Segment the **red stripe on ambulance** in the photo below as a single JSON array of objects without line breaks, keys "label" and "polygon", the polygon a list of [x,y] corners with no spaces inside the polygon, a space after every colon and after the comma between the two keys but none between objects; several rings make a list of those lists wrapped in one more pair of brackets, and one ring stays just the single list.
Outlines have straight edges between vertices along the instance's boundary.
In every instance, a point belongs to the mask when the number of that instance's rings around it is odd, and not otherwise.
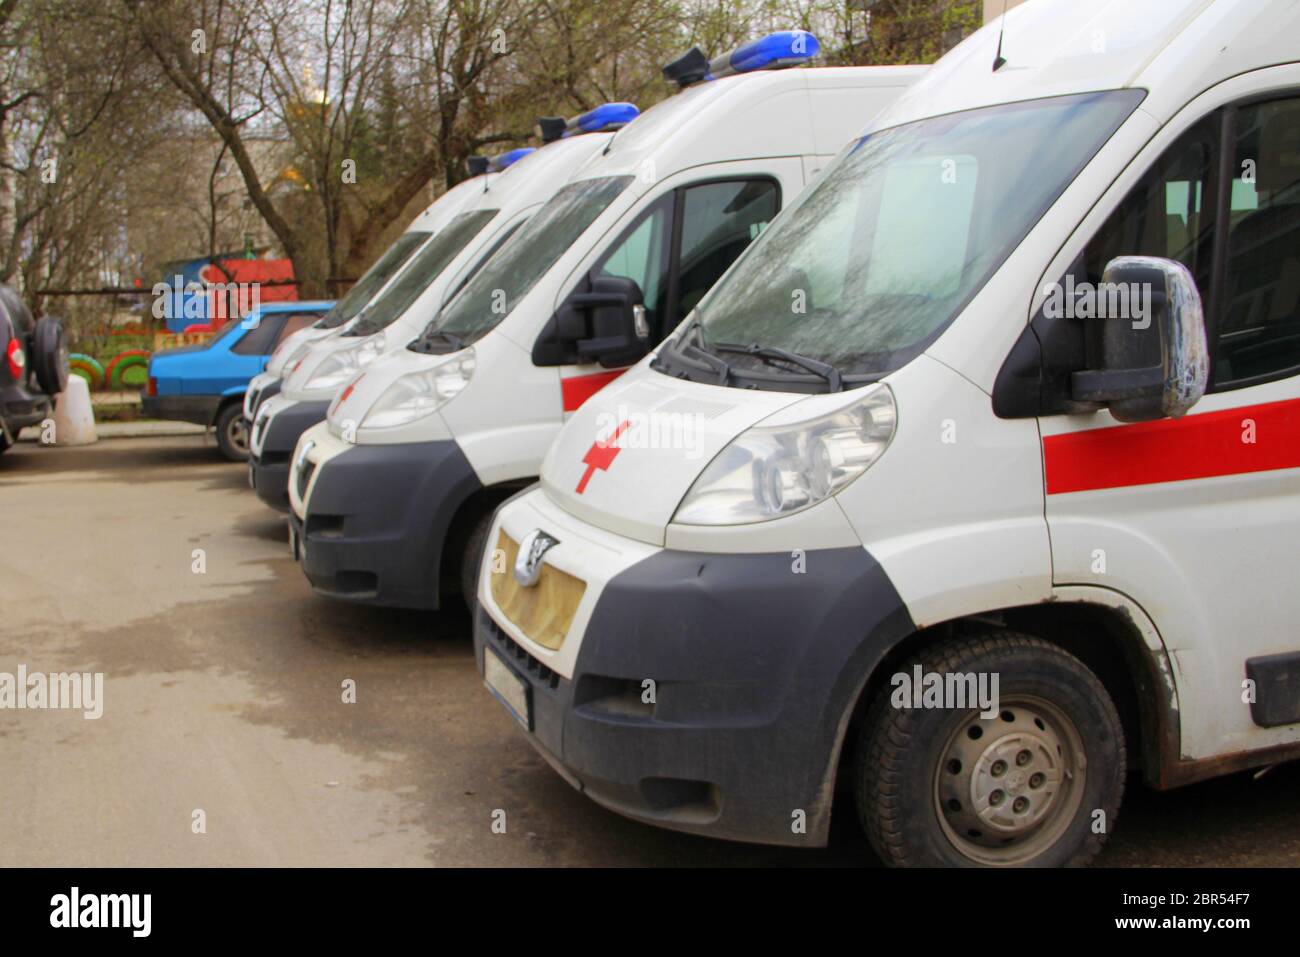
[{"label": "red stripe on ambulance", "polygon": [[1300,399],[1267,403],[1150,422],[1048,436],[1043,439],[1047,494],[1127,487],[1300,467]]},{"label": "red stripe on ambulance", "polygon": [[627,369],[620,369],[605,372],[561,379],[563,412],[576,411],[582,404],[606,385],[621,375]]}]

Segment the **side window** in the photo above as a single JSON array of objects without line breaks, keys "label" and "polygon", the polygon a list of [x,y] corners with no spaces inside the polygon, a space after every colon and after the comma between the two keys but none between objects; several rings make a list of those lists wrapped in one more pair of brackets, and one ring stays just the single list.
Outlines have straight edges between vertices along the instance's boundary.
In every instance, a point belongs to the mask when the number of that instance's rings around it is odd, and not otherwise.
[{"label": "side window", "polygon": [[673,198],[670,194],[661,198],[645,211],[629,230],[596,265],[591,272],[592,277],[618,277],[634,280],[641,289],[649,325],[656,342],[664,317],[664,301],[666,294]]},{"label": "side window", "polygon": [[779,188],[772,180],[759,180],[707,183],[682,190],[680,254],[673,319],[679,320],[686,315],[775,216],[780,206]]},{"label": "side window", "polygon": [[[1213,113],[1191,128],[1164,153],[1108,219],[1084,251],[1087,280],[1099,283],[1107,261],[1119,255],[1153,255],[1181,261],[1194,276],[1204,305],[1212,349],[1212,390],[1243,386],[1300,368],[1300,99],[1294,97],[1253,103]],[[1227,147],[1231,181],[1219,184],[1224,135],[1231,137]],[[1223,245],[1221,272],[1215,276],[1215,239]]]},{"label": "side window", "polygon": [[1185,265],[1194,277],[1203,302],[1208,308],[1214,239],[1215,201],[1221,119],[1221,113],[1212,114],[1199,122],[1167,149],[1115,210],[1086,247],[1083,257],[1088,283],[1099,283],[1109,260],[1122,255],[1145,255],[1173,259]]},{"label": "side window", "polygon": [[272,351],[289,336],[298,331],[311,325],[320,319],[321,315],[317,313],[308,313],[306,314],[291,314],[285,318],[282,329],[268,349],[268,353]]},{"label": "side window", "polygon": [[1247,104],[1237,108],[1225,280],[1214,349],[1213,384],[1215,388],[1244,384],[1300,368],[1300,97]]},{"label": "side window", "polygon": [[[256,326],[243,333],[241,337],[231,348],[231,352],[240,355],[264,355],[270,352],[284,323],[284,317],[281,315],[263,316]],[[238,322],[243,320],[231,320]]]}]

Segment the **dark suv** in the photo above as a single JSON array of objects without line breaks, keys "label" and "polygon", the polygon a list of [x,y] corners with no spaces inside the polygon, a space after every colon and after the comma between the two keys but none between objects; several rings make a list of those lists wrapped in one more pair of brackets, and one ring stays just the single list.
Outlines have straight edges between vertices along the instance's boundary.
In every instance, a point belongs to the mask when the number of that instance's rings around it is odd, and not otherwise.
[{"label": "dark suv", "polygon": [[69,359],[65,333],[60,320],[47,316],[36,321],[17,293],[10,286],[0,285],[0,453],[14,444],[22,428],[39,423],[53,414],[54,397],[65,389],[69,372]]}]

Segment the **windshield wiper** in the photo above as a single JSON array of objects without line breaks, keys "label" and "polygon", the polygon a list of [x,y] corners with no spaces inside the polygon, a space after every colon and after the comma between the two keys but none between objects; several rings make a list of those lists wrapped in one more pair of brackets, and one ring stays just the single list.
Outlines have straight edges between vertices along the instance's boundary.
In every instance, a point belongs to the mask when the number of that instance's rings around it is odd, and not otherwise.
[{"label": "windshield wiper", "polygon": [[[651,368],[680,377],[684,374],[673,371],[665,361],[674,351],[685,361],[696,357],[719,375],[716,384],[725,386],[733,373],[730,364],[711,352],[701,344],[688,342],[693,332],[698,331],[701,342],[703,338],[700,319],[697,317],[684,327],[680,333],[652,360]],[[689,348],[692,354],[688,359],[684,352]]]},{"label": "windshield wiper", "polygon": [[716,352],[749,355],[771,364],[783,362],[796,366],[821,377],[827,381],[830,392],[838,392],[843,390],[842,374],[839,369],[825,362],[776,347],[767,347],[757,344],[743,345],[728,343],[716,343],[712,345]]}]

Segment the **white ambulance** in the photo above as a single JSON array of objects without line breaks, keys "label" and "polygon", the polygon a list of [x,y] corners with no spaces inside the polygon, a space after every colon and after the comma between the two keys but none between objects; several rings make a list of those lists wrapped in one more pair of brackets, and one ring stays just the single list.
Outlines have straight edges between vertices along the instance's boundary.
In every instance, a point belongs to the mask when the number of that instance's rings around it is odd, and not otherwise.
[{"label": "white ambulance", "polygon": [[264,371],[251,380],[244,399],[244,417],[251,424],[260,403],[279,392],[285,368],[292,365],[304,356],[308,345],[317,340],[346,329],[362,309],[388,282],[430,237],[434,231],[443,227],[442,214],[460,206],[454,188],[443,195],[420,214],[320,321],[289,336],[280,344],[270,358]]},{"label": "white ambulance", "polygon": [[610,103],[590,112],[591,135],[570,137],[538,149],[522,148],[495,158],[488,173],[458,185],[445,196],[455,203],[439,213],[446,221],[348,327],[340,333],[313,343],[289,366],[279,395],[263,403],[254,418],[250,441],[250,481],[264,502],[285,511],[288,507],[287,481],[290,455],[304,431],[324,419],[329,403],[348,381],[380,355],[402,348],[420,333],[446,302],[575,170],[638,112],[632,104]]},{"label": "white ambulance", "polygon": [[337,399],[326,422],[304,434],[293,459],[289,493],[305,574],[320,593],[362,602],[422,608],[439,608],[449,593],[472,602],[482,544],[495,505],[536,478],[543,455],[568,415],[662,340],[777,213],[857,131],[924,71],[919,67],[778,69],[816,56],[817,40],[804,31],[784,31],[743,46],[711,66],[697,50],[664,68],[683,90],[653,107],[613,138],[464,289],[418,342],[368,367]]},{"label": "white ambulance", "polygon": [[600,804],[649,823],[726,838],[809,846],[825,843],[838,784],[883,860],[896,865],[1066,865],[1089,861],[1114,827],[1128,770],[1158,789],[1300,757],[1300,561],[1300,4],[1283,0],[1030,0],[956,47],[872,125],[734,266],[671,340],[573,416],[545,457],[540,484],[499,509],[480,576],[475,644],[486,682],[557,771]]}]

